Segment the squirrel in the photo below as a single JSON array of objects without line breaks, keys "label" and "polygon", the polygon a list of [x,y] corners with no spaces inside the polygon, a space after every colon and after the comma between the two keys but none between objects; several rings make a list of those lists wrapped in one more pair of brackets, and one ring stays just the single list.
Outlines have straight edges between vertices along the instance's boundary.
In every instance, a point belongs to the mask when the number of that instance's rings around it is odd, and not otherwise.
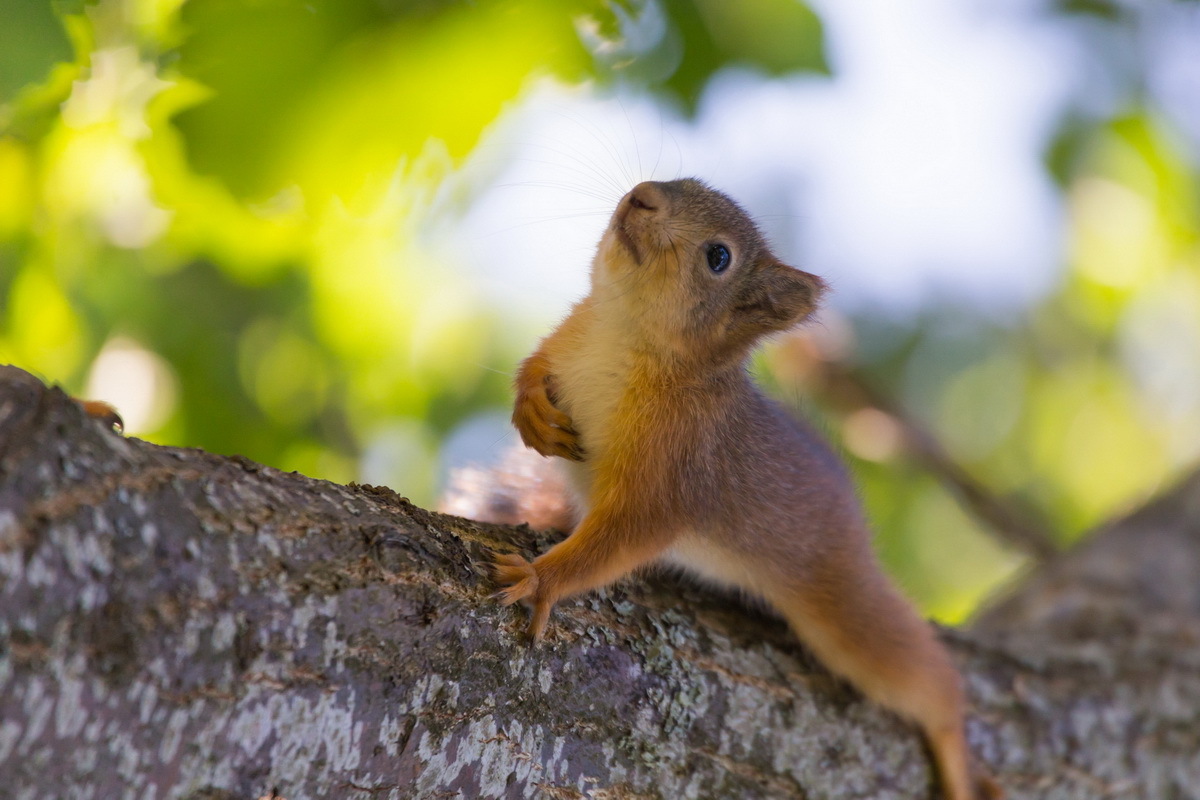
[{"label": "squirrel", "polygon": [[604,586],[645,565],[661,561],[767,600],[822,663],[872,700],[917,724],[929,745],[946,800],[977,800],[1004,796],[990,776],[973,774],[964,731],[965,700],[959,674],[934,631],[885,576],[871,548],[869,529],[846,466],[815,431],[757,390],[745,367],[758,340],[796,325],[813,313],[826,289],[821,279],[778,260],[749,216],[732,199],[695,179],[639,183],[621,199],[600,241],[592,266],[590,292],[518,369],[513,422],[525,445],[543,455],[565,459],[579,506],[578,523],[567,538],[530,562],[516,554],[495,554],[492,567],[503,605],[522,602],[531,607],[530,636],[539,641],[557,600]]}]

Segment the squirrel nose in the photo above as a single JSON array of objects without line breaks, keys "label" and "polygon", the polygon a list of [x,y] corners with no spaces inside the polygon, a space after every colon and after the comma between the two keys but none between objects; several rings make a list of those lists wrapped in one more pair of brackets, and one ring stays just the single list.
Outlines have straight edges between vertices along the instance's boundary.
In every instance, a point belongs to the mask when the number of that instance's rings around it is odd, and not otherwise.
[{"label": "squirrel nose", "polygon": [[654,212],[666,207],[668,199],[660,183],[647,181],[638,184],[629,192],[628,197],[630,206],[636,209]]}]

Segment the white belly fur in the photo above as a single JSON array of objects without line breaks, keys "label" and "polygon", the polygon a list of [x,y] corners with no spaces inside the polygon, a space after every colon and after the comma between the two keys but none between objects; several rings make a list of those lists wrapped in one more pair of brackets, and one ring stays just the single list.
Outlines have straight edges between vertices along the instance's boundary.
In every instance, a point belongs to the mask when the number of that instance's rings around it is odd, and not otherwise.
[{"label": "white belly fur", "polygon": [[666,563],[683,568],[690,573],[719,585],[739,588],[751,592],[757,592],[759,587],[754,572],[731,552],[716,545],[710,540],[691,532],[683,535],[664,555],[662,560]]}]

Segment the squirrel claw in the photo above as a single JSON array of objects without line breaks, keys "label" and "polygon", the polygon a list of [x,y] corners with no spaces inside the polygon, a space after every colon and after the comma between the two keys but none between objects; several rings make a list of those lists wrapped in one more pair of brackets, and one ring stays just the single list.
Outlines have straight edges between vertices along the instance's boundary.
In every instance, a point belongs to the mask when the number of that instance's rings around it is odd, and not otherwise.
[{"label": "squirrel claw", "polygon": [[493,554],[492,572],[497,582],[507,586],[492,595],[505,607],[520,601],[525,601],[534,607],[528,629],[528,634],[532,644],[542,639],[554,602],[538,596],[539,581],[536,567],[518,554]]},{"label": "squirrel claw", "polygon": [[570,417],[554,405],[544,385],[534,385],[531,389],[519,393],[512,419],[524,443],[544,456],[557,456],[576,461],[583,461],[585,453],[579,443],[579,436]]},{"label": "squirrel claw", "polygon": [[551,602],[539,601],[535,604],[528,628],[528,634],[531,646],[532,645],[542,641],[552,606]]},{"label": "squirrel claw", "polygon": [[495,596],[500,600],[501,604],[507,606],[535,595],[538,585],[538,575],[533,565],[517,554],[495,554],[492,566],[493,575],[496,581],[506,587],[498,591]]},{"label": "squirrel claw", "polygon": [[585,460],[586,452],[578,443],[566,444],[557,443],[554,447],[553,454],[566,459],[581,462]]}]

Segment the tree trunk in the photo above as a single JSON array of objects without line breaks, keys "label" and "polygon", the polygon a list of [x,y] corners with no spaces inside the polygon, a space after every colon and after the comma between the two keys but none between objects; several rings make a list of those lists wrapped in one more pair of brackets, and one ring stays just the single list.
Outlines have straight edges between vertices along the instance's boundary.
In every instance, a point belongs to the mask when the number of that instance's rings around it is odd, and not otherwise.
[{"label": "tree trunk", "polygon": [[[916,732],[829,676],[798,646],[782,623],[731,598],[671,576],[646,576],[561,604],[552,617],[547,642],[531,650],[523,640],[524,612],[497,605],[485,565],[489,548],[535,554],[551,542],[524,527],[488,526],[421,510],[387,489],[324,482],[194,450],[160,447],[107,432],[60,392],[13,368],[0,369],[0,797],[11,798],[337,798],[928,798],[931,794],[929,765]],[[986,615],[979,633],[944,632],[965,677],[971,702],[969,741],[1014,798],[1200,798],[1199,477],[1162,500],[1054,562],[1013,599]]]}]

